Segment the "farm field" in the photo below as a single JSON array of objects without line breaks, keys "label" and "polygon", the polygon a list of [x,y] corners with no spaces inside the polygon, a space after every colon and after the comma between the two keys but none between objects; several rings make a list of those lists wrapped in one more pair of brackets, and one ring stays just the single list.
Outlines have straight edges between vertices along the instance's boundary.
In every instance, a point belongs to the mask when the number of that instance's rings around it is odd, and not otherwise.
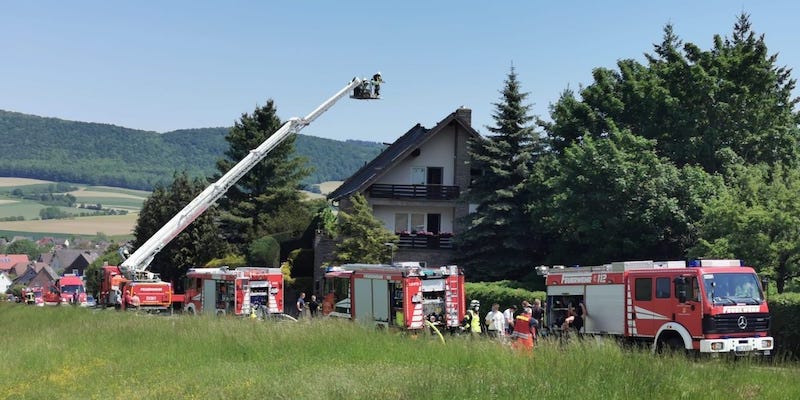
[{"label": "farm field", "polygon": [[70,219],[48,220],[16,221],[10,221],[0,222],[0,230],[5,231],[30,232],[44,232],[65,234],[88,235],[94,235],[100,232],[112,236],[128,235],[132,233],[138,214],[136,213],[130,213],[126,215],[93,216]]},{"label": "farm field", "polygon": [[83,204],[90,205],[101,204],[104,209],[128,210],[128,215],[107,215],[79,217],[80,214],[95,214],[95,210],[75,207],[58,207],[63,212],[75,215],[73,219],[39,220],[39,212],[48,206],[33,200],[13,198],[9,195],[15,188],[27,193],[45,190],[55,182],[30,179],[2,177],[0,181],[0,218],[24,217],[24,221],[0,221],[0,231],[7,231],[27,233],[55,234],[94,235],[100,232],[113,236],[123,236],[130,235],[135,225],[137,214],[150,192],[102,186],[71,185],[78,189],[68,193],[75,196],[77,205]]},{"label": "farm field", "polygon": [[[547,340],[537,347],[533,356],[521,355],[496,342],[447,337],[446,344],[427,336],[413,337],[392,332],[376,331],[348,321],[326,320],[274,323],[246,319],[176,316],[165,317],[68,307],[33,307],[6,303],[0,304],[0,320],[16,322],[0,325],[0,335],[6,339],[0,362],[12,367],[24,360],[29,373],[20,373],[18,368],[0,369],[0,398],[19,399],[60,398],[108,399],[113,398],[169,399],[173,398],[278,399],[490,399],[526,398],[643,399],[800,399],[800,382],[796,379],[798,368],[792,365],[764,365],[746,360],[734,363],[718,359],[694,361],[680,356],[654,356],[649,353],[622,349],[613,342],[590,340],[565,344]],[[22,335],[18,332],[38,332],[34,335]]]}]

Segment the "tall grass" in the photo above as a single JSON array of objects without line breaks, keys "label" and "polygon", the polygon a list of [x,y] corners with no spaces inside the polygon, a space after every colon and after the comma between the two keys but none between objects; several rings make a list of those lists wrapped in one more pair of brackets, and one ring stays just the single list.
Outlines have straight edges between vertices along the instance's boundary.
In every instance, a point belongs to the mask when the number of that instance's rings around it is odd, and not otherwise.
[{"label": "tall grass", "polygon": [[679,356],[656,357],[644,352],[622,349],[612,341],[542,342],[531,355],[522,355],[492,341],[448,337],[446,345],[427,336],[414,337],[392,332],[377,332],[346,321],[323,320],[294,323],[267,323],[243,319],[192,317],[162,317],[65,307],[43,308],[4,304],[0,306],[0,334],[4,338],[0,361],[0,399],[84,398],[89,399],[171,399],[175,398],[220,399],[483,399],[503,398],[666,399],[800,399],[797,367],[717,360],[691,361]]}]

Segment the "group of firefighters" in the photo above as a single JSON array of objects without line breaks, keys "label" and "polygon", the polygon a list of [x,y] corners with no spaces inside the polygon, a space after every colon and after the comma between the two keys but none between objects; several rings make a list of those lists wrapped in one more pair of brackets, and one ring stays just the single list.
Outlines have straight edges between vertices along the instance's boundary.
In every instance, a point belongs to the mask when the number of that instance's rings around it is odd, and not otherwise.
[{"label": "group of firefighters", "polygon": [[472,335],[479,335],[484,334],[490,338],[505,342],[510,340],[512,348],[532,352],[538,331],[543,324],[544,312],[540,300],[536,299],[532,305],[526,301],[522,302],[521,310],[517,314],[517,308],[514,304],[501,313],[498,303],[493,304],[491,309],[481,321],[480,314],[480,301],[472,300],[464,318],[462,322],[462,329]]}]

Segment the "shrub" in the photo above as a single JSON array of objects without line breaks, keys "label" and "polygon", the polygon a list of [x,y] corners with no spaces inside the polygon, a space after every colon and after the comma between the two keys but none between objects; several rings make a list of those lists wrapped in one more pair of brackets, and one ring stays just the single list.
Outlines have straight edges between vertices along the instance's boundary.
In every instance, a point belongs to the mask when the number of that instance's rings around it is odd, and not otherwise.
[{"label": "shrub", "polygon": [[519,306],[522,301],[526,300],[530,302],[538,298],[544,303],[546,293],[537,291],[536,292],[518,288],[514,288],[508,287],[506,282],[480,282],[476,283],[466,283],[466,296],[467,302],[476,299],[480,301],[482,311],[488,311],[493,303],[498,303],[502,310],[513,304]]},{"label": "shrub", "polygon": [[778,295],[773,295],[768,299],[770,311],[772,318],[771,333],[775,341],[775,350],[778,355],[790,359],[798,359],[800,356],[800,293],[785,293]]}]

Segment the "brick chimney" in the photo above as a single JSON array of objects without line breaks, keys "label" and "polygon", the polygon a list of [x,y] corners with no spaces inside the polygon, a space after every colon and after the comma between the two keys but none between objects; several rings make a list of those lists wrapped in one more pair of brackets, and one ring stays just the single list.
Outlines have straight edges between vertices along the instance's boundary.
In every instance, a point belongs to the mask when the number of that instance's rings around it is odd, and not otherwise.
[{"label": "brick chimney", "polygon": [[456,118],[458,118],[466,124],[466,125],[471,126],[471,109],[461,106],[455,112]]}]

